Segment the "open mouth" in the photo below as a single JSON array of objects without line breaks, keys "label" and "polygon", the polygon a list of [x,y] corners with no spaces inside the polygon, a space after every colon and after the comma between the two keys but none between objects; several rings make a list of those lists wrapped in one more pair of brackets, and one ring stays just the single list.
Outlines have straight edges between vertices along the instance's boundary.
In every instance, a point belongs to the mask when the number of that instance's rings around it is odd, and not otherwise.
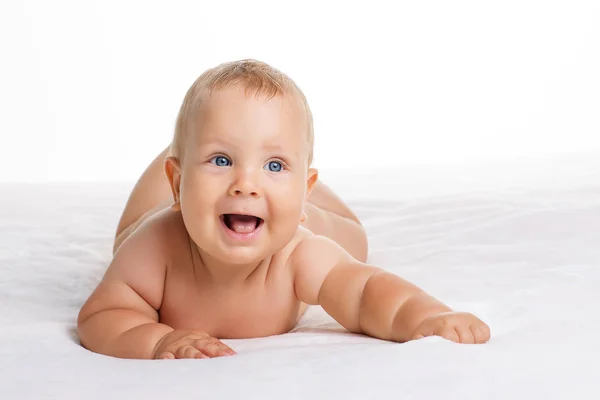
[{"label": "open mouth", "polygon": [[231,231],[237,234],[242,235],[246,235],[251,233],[256,230],[263,224],[264,220],[258,217],[250,215],[234,214],[224,214],[220,216],[220,217],[226,227]]}]

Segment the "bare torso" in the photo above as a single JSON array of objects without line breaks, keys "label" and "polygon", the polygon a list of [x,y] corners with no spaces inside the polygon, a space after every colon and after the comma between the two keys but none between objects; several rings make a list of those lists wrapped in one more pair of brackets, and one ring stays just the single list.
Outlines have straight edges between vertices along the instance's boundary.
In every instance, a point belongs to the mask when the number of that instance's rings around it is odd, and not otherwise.
[{"label": "bare torso", "polygon": [[254,272],[244,282],[233,285],[215,285],[201,275],[202,262],[186,230],[180,213],[168,210],[164,210],[156,215],[159,220],[153,222],[157,229],[168,229],[170,233],[164,236],[170,242],[165,247],[171,253],[166,255],[167,262],[162,301],[159,310],[159,321],[176,329],[190,329],[205,332],[211,336],[221,338],[238,338],[261,337],[288,332],[296,325],[307,306],[296,298],[293,281],[293,274],[288,262],[290,254],[301,239],[312,233],[300,226],[295,236],[285,247],[268,259],[264,260]]}]

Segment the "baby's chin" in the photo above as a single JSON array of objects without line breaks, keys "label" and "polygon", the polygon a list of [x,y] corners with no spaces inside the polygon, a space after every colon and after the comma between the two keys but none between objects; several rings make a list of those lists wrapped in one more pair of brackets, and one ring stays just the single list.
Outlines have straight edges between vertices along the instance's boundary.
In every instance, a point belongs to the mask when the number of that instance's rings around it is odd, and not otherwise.
[{"label": "baby's chin", "polygon": [[260,245],[242,246],[219,246],[219,249],[212,249],[206,252],[212,257],[225,265],[238,266],[241,268],[250,265],[257,265],[265,261],[269,260],[283,248],[286,244],[269,243],[267,240],[267,243],[261,243]]},{"label": "baby's chin", "polygon": [[218,258],[224,263],[229,264],[243,266],[250,264],[257,264],[270,257],[275,253],[272,251],[267,251],[264,249],[259,249],[254,246],[250,246],[248,247],[226,248],[221,253]]},{"label": "baby's chin", "polygon": [[237,265],[241,267],[251,264],[257,264],[273,256],[279,250],[271,247],[268,243],[257,243],[250,245],[233,245],[225,243],[212,243],[212,245],[206,243],[202,244],[203,241],[197,241],[192,238],[196,244],[198,249],[203,257],[209,256],[208,258],[223,264],[233,266]]}]

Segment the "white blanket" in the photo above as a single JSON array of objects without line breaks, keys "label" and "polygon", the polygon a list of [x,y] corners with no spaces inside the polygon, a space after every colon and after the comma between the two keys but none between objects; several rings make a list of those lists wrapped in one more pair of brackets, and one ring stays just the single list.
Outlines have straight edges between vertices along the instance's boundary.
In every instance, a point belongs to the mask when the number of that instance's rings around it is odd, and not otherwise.
[{"label": "white blanket", "polygon": [[390,270],[417,284],[454,308],[474,312],[490,325],[493,339],[486,345],[458,345],[436,337],[400,344],[347,333],[318,307],[311,308],[293,332],[275,337],[225,341],[240,354],[233,357],[205,360],[148,361],[115,359],[91,353],[78,345],[75,322],[79,308],[96,285],[110,260],[114,229],[132,184],[103,183],[69,184],[0,184],[0,399],[67,399],[308,398],[525,399],[600,398],[600,311],[600,154],[482,165],[410,167],[392,171],[322,171],[322,178],[344,197],[363,221],[370,239],[370,263]]}]

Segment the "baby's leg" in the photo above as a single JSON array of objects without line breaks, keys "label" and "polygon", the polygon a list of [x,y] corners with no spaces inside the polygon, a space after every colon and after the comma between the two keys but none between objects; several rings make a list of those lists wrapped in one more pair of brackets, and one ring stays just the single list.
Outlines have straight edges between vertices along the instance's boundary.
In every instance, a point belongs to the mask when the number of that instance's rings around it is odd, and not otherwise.
[{"label": "baby's leg", "polygon": [[358,218],[350,209],[331,189],[318,180],[309,198],[306,207],[307,220],[301,224],[306,227],[314,233],[320,235],[325,236],[335,241],[359,261],[366,262],[368,251],[368,246],[366,233]]},{"label": "baby's leg", "polygon": [[157,212],[171,205],[173,201],[173,197],[171,191],[168,181],[163,169],[164,161],[169,151],[169,146],[156,157],[142,174],[132,191],[127,202],[117,227],[113,251],[114,254],[122,242],[145,220]]},{"label": "baby's leg", "polygon": [[[325,236],[335,241],[357,259],[364,262],[367,256],[367,240],[365,232],[358,219],[342,200],[338,198],[332,190],[321,182],[318,181],[309,198],[306,207],[307,220],[301,224],[316,234]],[[156,157],[144,172],[136,184],[128,200],[118,225],[113,250],[113,254],[117,250],[121,243],[146,219],[157,212],[171,205],[173,199],[170,187],[163,168],[164,161],[170,148],[167,148]]]}]

